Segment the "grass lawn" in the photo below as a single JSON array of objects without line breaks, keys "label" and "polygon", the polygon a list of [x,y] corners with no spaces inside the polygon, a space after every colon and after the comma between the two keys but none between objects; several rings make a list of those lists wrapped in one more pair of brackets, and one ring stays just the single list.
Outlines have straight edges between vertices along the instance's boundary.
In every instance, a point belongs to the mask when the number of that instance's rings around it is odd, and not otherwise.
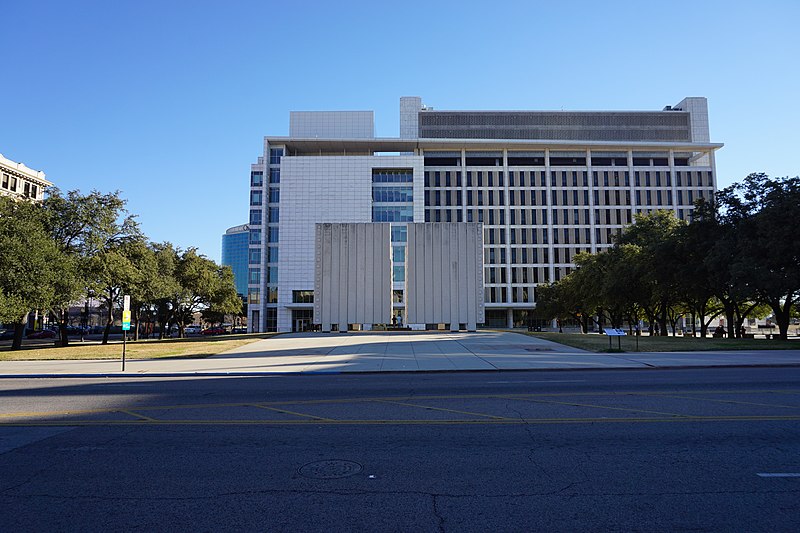
[{"label": "grass lawn", "polygon": [[[679,336],[673,337],[658,337],[640,336],[639,341],[639,351],[646,352],[695,351],[726,350],[767,350],[800,349],[800,339],[791,339],[786,341],[759,339],[719,339],[709,338],[705,339]],[[538,332],[532,333],[524,332],[528,335],[595,352],[609,351],[609,336],[596,334],[562,333]],[[631,336],[621,337],[621,349],[626,352],[636,352],[636,338]],[[618,345],[617,338],[612,338],[612,346],[615,350]]]},{"label": "grass lawn", "polygon": [[[210,337],[194,337],[182,339],[146,340],[126,343],[126,359],[178,358],[203,358],[276,335],[267,333],[247,334],[225,335]],[[9,346],[0,347],[0,361],[19,360],[68,360],[91,359],[121,359],[122,345],[121,340],[104,345],[89,342],[85,343],[71,341],[70,347],[56,347],[52,343],[27,346],[23,345],[22,350],[12,351]]]}]

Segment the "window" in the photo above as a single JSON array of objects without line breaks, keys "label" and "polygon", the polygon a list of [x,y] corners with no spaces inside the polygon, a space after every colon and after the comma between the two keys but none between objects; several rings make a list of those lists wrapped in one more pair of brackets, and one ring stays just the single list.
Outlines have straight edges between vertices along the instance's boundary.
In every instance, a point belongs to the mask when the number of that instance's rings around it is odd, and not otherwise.
[{"label": "window", "polygon": [[260,304],[260,289],[256,288],[248,288],[248,304]]},{"label": "window", "polygon": [[261,230],[259,229],[250,229],[249,234],[249,244],[254,245],[262,244],[261,243]]},{"label": "window", "polygon": [[263,194],[262,191],[254,190],[256,191],[251,191],[250,198],[250,204],[251,206],[255,206],[262,205],[263,198]]},{"label": "window", "polygon": [[392,249],[392,261],[396,263],[405,263],[405,254],[406,248],[403,246],[394,246]]},{"label": "window", "polygon": [[[373,202],[413,202],[413,187],[375,187],[373,190]],[[439,191],[436,191],[438,196]]]},{"label": "window", "polygon": [[260,209],[254,209],[250,211],[250,217],[249,224],[258,226],[262,224],[263,219],[262,210]]},{"label": "window", "polygon": [[280,199],[280,189],[276,188],[270,188],[269,191],[269,203],[279,203]]},{"label": "window", "polygon": [[279,209],[277,208],[273,208],[269,209],[269,222],[272,223],[278,223],[279,221]]},{"label": "window", "polygon": [[257,285],[260,284],[260,268],[249,268],[248,273],[248,283]]},{"label": "window", "polygon": [[269,182],[273,184],[277,184],[280,183],[280,169],[270,169],[269,178]]},{"label": "window", "polygon": [[413,183],[413,171],[409,169],[389,170],[391,169],[373,169],[373,183]]},{"label": "window", "polygon": [[279,252],[279,248],[277,247],[268,247],[267,250],[267,263],[276,263],[278,262]]},{"label": "window", "polygon": [[409,222],[413,221],[413,206],[399,206],[395,207],[381,206],[373,206],[372,210],[374,214],[372,218],[373,222]]},{"label": "window", "polygon": [[393,282],[405,282],[405,270],[404,266],[393,266]]},{"label": "window", "polygon": [[284,152],[283,148],[270,148],[270,164],[280,164],[282,155],[283,156]]},{"label": "window", "polygon": [[255,187],[259,187],[263,185],[263,172],[259,171],[253,171],[255,172],[251,172],[251,186]]},{"label": "window", "polygon": [[407,242],[407,226],[391,226],[391,242]]},{"label": "window", "polygon": [[261,260],[261,250],[256,248],[252,248],[248,250],[249,254],[248,263],[251,264],[260,264]]},{"label": "window", "polygon": [[3,175],[2,173],[2,188],[7,189],[9,188],[9,175],[4,173]]},{"label": "window", "polygon": [[278,282],[278,268],[276,267],[268,267],[267,270],[267,282],[271,284],[277,284]]},{"label": "window", "polygon": [[267,287],[267,303],[277,303],[278,301],[278,292],[277,287]]},{"label": "window", "polygon": [[268,241],[271,243],[275,243],[279,242],[279,231],[277,227],[270,227],[268,230]]},{"label": "window", "polygon": [[314,290],[292,290],[292,299],[293,303],[314,303]]}]

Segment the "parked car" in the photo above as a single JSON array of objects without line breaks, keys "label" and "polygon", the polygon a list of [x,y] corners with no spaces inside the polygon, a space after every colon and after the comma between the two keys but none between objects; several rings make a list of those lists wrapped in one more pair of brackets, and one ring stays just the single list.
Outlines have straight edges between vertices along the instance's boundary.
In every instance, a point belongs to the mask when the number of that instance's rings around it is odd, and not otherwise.
[{"label": "parked car", "polygon": [[6,329],[4,330],[0,330],[0,340],[12,340],[14,336],[14,330],[12,329]]},{"label": "parked car", "polygon": [[211,327],[213,328],[208,328],[201,331],[201,334],[206,335],[219,335],[227,333],[225,332],[227,331],[223,328],[219,327]]},{"label": "parked car", "polygon": [[47,339],[56,337],[56,332],[52,330],[45,329],[45,330],[38,331],[28,334],[27,337],[29,339]]},{"label": "parked car", "polygon": [[185,329],[185,333],[188,334],[197,334],[201,333],[201,328],[200,326],[190,325],[192,326],[187,326]]}]

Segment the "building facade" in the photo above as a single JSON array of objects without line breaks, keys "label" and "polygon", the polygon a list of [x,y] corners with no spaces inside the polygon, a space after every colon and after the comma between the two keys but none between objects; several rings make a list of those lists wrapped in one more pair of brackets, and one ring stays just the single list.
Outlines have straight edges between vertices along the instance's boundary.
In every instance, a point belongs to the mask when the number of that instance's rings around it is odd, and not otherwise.
[{"label": "building facade", "polygon": [[253,331],[289,331],[312,319],[316,223],[390,223],[393,322],[405,324],[406,252],[408,222],[482,223],[483,278],[486,325],[499,328],[523,325],[535,309],[537,285],[559,280],[573,269],[572,257],[580,251],[597,252],[612,245],[614,236],[638,214],[669,208],[680,218],[689,219],[695,199],[712,197],[716,187],[715,151],[723,145],[710,142],[706,98],[693,97],[658,111],[439,111],[423,106],[420,97],[403,97],[400,102],[400,137],[375,138],[372,112],[292,112],[289,137],[265,137],[263,155],[251,166],[248,270],[249,325]]},{"label": "building facade", "polygon": [[29,168],[22,163],[17,163],[4,157],[1,153],[0,156],[0,195],[31,199],[32,200],[39,201],[43,199],[46,187],[54,185],[45,179],[45,173],[41,171],[37,171]]},{"label": "building facade", "polygon": [[225,266],[230,266],[233,272],[236,290],[241,298],[245,298],[248,291],[248,256],[250,243],[249,241],[250,237],[249,226],[246,224],[229,228],[222,237],[222,245],[221,264]]}]

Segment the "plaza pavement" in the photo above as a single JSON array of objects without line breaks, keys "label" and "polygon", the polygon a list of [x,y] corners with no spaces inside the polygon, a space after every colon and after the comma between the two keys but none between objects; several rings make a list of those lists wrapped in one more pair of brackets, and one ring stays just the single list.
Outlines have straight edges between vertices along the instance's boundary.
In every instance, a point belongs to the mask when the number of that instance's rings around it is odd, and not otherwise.
[{"label": "plaza pavement", "polygon": [[135,375],[151,376],[170,375],[247,375],[301,373],[471,371],[594,369],[701,367],[728,366],[777,366],[800,365],[800,350],[771,350],[759,351],[631,353],[611,354],[593,353],[513,332],[480,331],[475,333],[426,332],[360,332],[343,334],[303,333],[282,335],[258,341],[208,358],[190,359],[185,358],[167,359],[129,360],[122,375],[120,360],[0,361],[0,377],[31,377]]}]

